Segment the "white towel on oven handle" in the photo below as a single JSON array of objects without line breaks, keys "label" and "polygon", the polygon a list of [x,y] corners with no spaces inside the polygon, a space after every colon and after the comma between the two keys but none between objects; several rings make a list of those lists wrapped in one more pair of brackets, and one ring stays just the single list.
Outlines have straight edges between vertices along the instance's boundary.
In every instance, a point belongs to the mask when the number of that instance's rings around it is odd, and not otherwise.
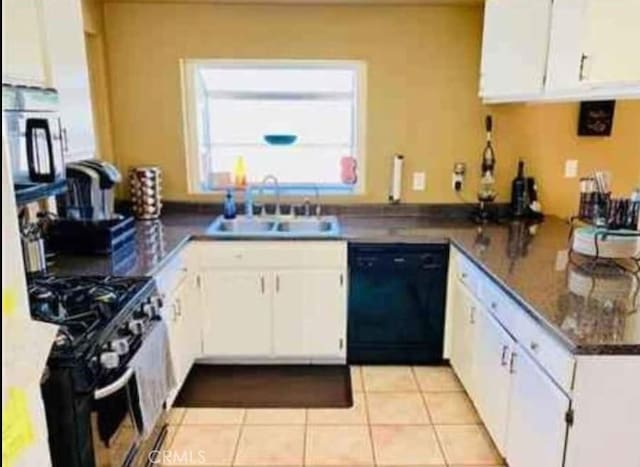
[{"label": "white towel on oven handle", "polygon": [[158,321],[150,332],[145,338],[142,344],[130,362],[129,367],[134,371],[138,394],[138,409],[142,424],[141,430],[143,438],[147,438],[152,431],[158,418],[164,410],[164,404],[171,390],[175,387],[176,383],[172,359],[170,354],[168,328],[164,321]]}]

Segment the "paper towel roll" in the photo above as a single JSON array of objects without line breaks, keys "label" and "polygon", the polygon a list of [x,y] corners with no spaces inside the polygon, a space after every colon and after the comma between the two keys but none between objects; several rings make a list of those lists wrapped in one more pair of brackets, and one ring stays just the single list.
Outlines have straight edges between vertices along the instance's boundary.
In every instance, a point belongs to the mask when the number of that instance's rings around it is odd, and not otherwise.
[{"label": "paper towel roll", "polygon": [[399,154],[395,154],[393,158],[392,172],[391,185],[389,195],[389,201],[392,203],[399,203],[401,199],[402,183],[402,176],[404,156]]}]

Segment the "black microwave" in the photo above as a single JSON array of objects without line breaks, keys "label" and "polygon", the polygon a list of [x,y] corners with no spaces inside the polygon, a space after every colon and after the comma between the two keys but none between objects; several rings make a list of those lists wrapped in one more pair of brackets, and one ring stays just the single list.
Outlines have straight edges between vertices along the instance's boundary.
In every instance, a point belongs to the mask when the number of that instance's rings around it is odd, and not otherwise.
[{"label": "black microwave", "polygon": [[58,111],[58,94],[54,89],[35,88],[20,86],[3,85],[3,111],[6,128],[6,145],[8,149],[14,183],[16,187],[64,181],[65,173],[63,150],[63,133]]}]

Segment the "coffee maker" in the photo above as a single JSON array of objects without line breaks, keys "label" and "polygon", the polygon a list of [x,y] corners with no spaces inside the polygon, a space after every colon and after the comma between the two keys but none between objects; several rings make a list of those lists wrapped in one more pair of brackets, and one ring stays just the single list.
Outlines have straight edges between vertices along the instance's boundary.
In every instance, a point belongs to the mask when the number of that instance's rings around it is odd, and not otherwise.
[{"label": "coffee maker", "polygon": [[121,182],[122,176],[115,166],[107,162],[98,160],[85,160],[66,164],[66,171],[68,190],[61,203],[58,203],[59,212],[67,219],[99,221],[113,219],[118,217],[114,209],[114,191],[117,184]]},{"label": "coffee maker", "polygon": [[115,211],[115,191],[117,184],[121,182],[122,176],[116,167],[108,162],[97,160],[83,160],[66,164],[66,173],[68,188],[66,194],[57,197],[58,218],[49,226],[47,234],[47,244],[57,251],[88,254],[111,254],[124,247],[132,247],[135,231],[135,224],[133,218],[124,216]]}]

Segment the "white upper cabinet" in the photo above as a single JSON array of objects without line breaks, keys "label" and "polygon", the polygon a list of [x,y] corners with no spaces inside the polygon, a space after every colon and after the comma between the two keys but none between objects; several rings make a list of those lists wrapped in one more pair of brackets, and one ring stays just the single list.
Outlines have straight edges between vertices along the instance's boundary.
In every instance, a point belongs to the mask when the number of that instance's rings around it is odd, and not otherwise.
[{"label": "white upper cabinet", "polygon": [[596,86],[617,85],[624,86],[631,85],[640,86],[640,0],[585,0],[587,4],[585,10],[586,33],[584,53],[583,79]]},{"label": "white upper cabinet", "polygon": [[586,81],[582,80],[584,64],[583,56],[584,52],[585,20],[585,0],[556,0],[553,5],[549,47],[548,67],[546,85],[546,90],[556,94],[569,93],[587,89]]},{"label": "white upper cabinet", "polygon": [[489,102],[564,100],[583,100],[609,98],[640,98],[640,55],[636,49],[640,39],[640,0],[542,0],[486,0],[480,84],[480,95]]},{"label": "white upper cabinet", "polygon": [[2,41],[3,49],[2,80],[6,83],[10,83],[43,86],[47,86],[47,68],[45,56],[42,20],[42,2],[38,0],[2,0],[2,8],[3,24],[2,29],[3,37]]},{"label": "white upper cabinet", "polygon": [[62,124],[63,149],[66,161],[90,158],[94,158],[96,149],[87,60],[81,4],[81,0],[46,0],[43,4],[44,32],[51,76],[51,86],[58,90],[60,99],[60,113]]},{"label": "white upper cabinet", "polygon": [[497,99],[501,100],[533,98],[542,94],[546,65],[550,23],[551,0],[486,0],[485,9],[480,82],[480,95],[488,100]]}]

